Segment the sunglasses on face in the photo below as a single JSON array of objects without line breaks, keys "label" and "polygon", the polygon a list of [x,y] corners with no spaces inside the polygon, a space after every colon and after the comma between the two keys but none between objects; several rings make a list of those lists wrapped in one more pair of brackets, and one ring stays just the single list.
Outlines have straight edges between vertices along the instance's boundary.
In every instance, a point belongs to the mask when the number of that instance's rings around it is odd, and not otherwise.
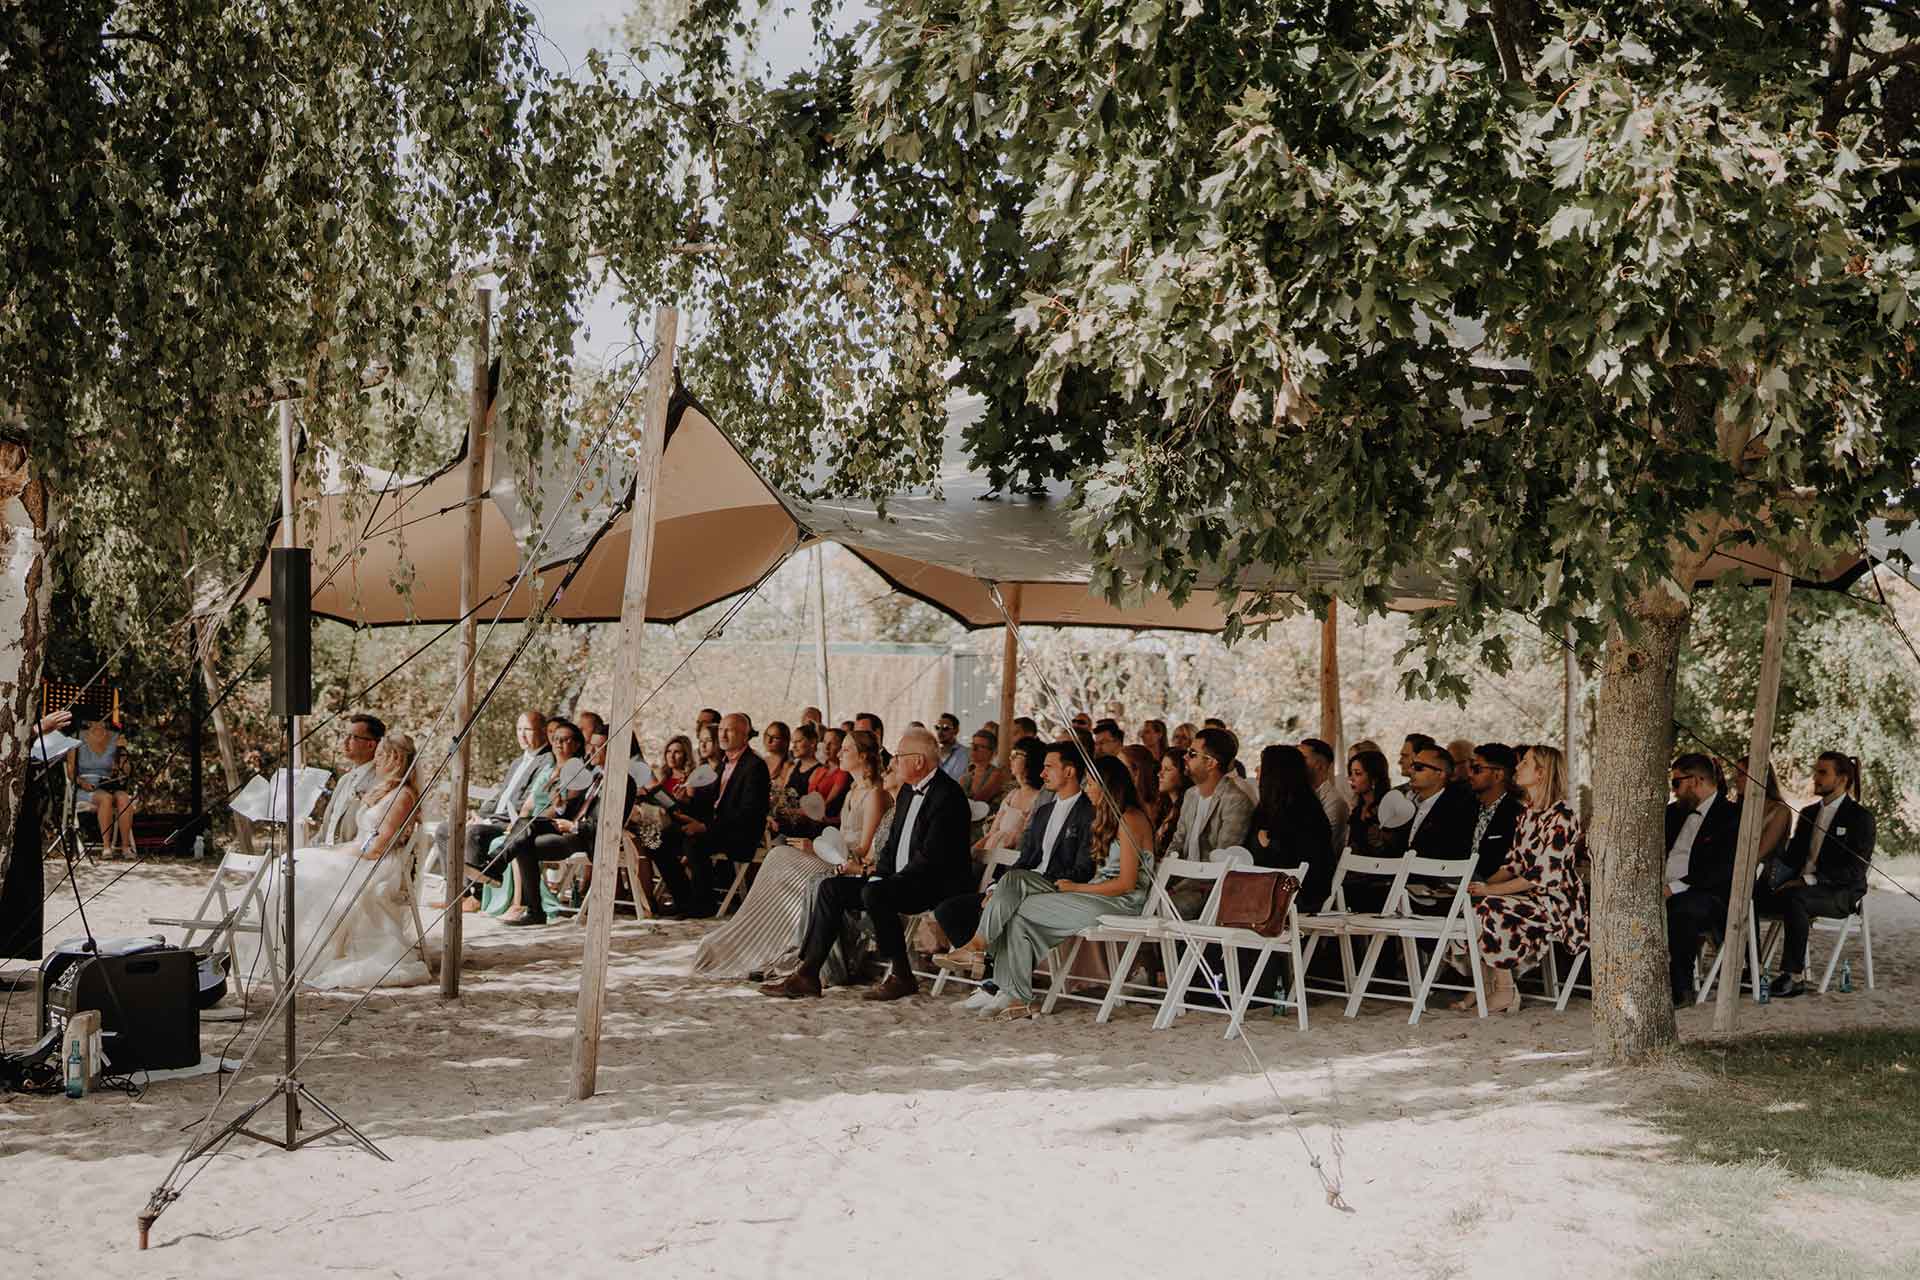
[{"label": "sunglasses on face", "polygon": [[1409,771],[1414,772],[1422,771],[1443,772],[1447,771],[1441,767],[1424,761],[1415,761],[1410,764]]}]

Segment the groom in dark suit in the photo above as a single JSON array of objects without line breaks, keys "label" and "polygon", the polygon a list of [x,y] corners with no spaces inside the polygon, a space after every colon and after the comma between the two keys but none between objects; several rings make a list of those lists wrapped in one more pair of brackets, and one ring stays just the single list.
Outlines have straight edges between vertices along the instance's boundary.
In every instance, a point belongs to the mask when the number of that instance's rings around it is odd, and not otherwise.
[{"label": "groom in dark suit", "polygon": [[963,787],[940,769],[938,741],[926,729],[910,729],[900,737],[894,760],[903,780],[885,844],[864,863],[849,863],[842,874],[820,882],[798,972],[783,981],[761,987],[764,995],[792,998],[821,995],[820,971],[838,936],[843,915],[864,910],[871,920],[879,949],[890,964],[890,974],[865,998],[877,1001],[895,1000],[918,993],[918,984],[912,970],[900,914],[926,911],[967,888],[974,875],[969,853],[971,813]]}]

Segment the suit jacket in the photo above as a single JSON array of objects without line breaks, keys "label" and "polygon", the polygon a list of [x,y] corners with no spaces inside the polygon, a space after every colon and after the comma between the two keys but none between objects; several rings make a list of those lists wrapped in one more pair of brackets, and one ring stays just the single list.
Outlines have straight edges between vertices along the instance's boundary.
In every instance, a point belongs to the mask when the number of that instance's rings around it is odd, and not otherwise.
[{"label": "suit jacket", "polygon": [[[1212,806],[1200,831],[1199,852],[1204,859],[1220,849],[1246,845],[1254,814],[1254,805],[1233,781],[1223,778],[1215,788]],[[1204,801],[1197,786],[1188,789],[1183,798],[1180,816],[1165,856],[1171,858],[1189,858],[1189,837]]]},{"label": "suit jacket", "polygon": [[719,770],[721,778],[694,793],[695,813],[709,828],[700,838],[700,848],[709,855],[719,853],[737,862],[751,862],[764,837],[771,804],[771,775],[763,757],[747,748],[735,764],[729,778],[723,763]]},{"label": "suit jacket", "polygon": [[[1055,880],[1063,879],[1083,883],[1091,882],[1095,869],[1090,842],[1094,813],[1092,804],[1083,793],[1076,793],[1069,803],[1069,809],[1056,841],[1047,872]],[[1020,857],[1013,869],[1038,870],[1046,859],[1043,838],[1059,799],[1050,798],[1035,808],[1022,836]]]},{"label": "suit jacket", "polygon": [[[602,808],[601,802],[605,779],[603,774],[597,776],[584,795],[576,828],[576,846],[591,850],[597,834],[597,826]],[[626,782],[627,802],[621,811],[622,815],[630,813],[637,802],[639,792],[635,779],[630,772]]]},{"label": "suit jacket", "polygon": [[[1687,873],[1681,878],[1688,888],[1711,893],[1723,898],[1730,895],[1733,880],[1740,809],[1721,794],[1715,799],[1693,840]],[[1666,848],[1670,851],[1692,807],[1673,801],[1667,807],[1665,818]]]},{"label": "suit jacket", "polygon": [[357,838],[357,823],[363,806],[361,798],[374,774],[372,761],[354,767],[343,773],[335,784],[322,820],[319,842],[325,844],[349,842]]},{"label": "suit jacket", "polygon": [[[1417,834],[1412,834],[1413,823],[1396,831],[1396,844],[1402,853],[1410,851],[1427,858],[1455,860],[1469,856],[1480,807],[1470,789],[1463,783],[1452,783],[1443,788],[1424,820],[1420,821]],[[1420,802],[1409,793],[1409,799]]]},{"label": "suit jacket", "polygon": [[[1474,878],[1483,881],[1489,879],[1504,866],[1511,849],[1517,821],[1524,807],[1519,798],[1509,792],[1503,796],[1494,808],[1492,817],[1475,850],[1476,860]],[[1476,802],[1475,826],[1480,818]]]},{"label": "suit jacket", "polygon": [[[1815,868],[1816,884],[1849,889],[1863,896],[1868,889],[1868,866],[1874,851],[1876,835],[1876,820],[1871,812],[1850,797],[1842,799],[1824,837],[1820,856]],[[1794,868],[1803,868],[1811,855],[1811,842],[1820,804],[1816,801],[1800,810],[1785,858]]]},{"label": "suit jacket", "polygon": [[883,846],[875,861],[877,878],[900,876],[926,880],[948,897],[972,890],[977,876],[971,857],[971,809],[963,787],[938,767],[923,781],[925,789],[903,865],[896,872],[900,842],[914,798],[912,787],[902,787],[895,800],[895,813]]}]

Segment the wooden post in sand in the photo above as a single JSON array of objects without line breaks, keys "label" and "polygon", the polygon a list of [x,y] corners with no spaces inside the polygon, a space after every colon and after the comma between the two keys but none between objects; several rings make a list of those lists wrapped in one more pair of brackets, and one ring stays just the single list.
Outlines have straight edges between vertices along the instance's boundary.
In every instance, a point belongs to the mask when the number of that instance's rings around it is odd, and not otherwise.
[{"label": "wooden post in sand", "polygon": [[[813,563],[816,593],[815,628],[815,643],[817,695],[823,726],[835,724],[830,703],[830,689],[826,619],[826,599],[824,587],[824,544],[816,543],[813,549]],[[830,769],[838,766],[836,761],[826,761]]]},{"label": "wooden post in sand", "polygon": [[1345,755],[1344,726],[1340,695],[1337,628],[1338,600],[1329,600],[1325,616],[1321,623],[1319,681],[1320,713],[1320,737],[1333,749],[1335,778],[1345,778]]},{"label": "wooden post in sand", "polygon": [[[1791,577],[1784,569],[1774,576],[1770,594],[1754,720],[1748,755],[1734,874],[1721,957],[1714,1023],[1717,1032],[1733,1031],[1744,964],[1749,907],[1757,871],[1758,843],[1765,816],[1767,776],[1779,684],[1785,625]],[[1753,974],[1756,984],[1762,975]]]},{"label": "wooden post in sand", "polygon": [[630,721],[638,700],[638,669],[644,635],[658,480],[673,389],[678,316],[674,308],[662,305],[655,312],[654,330],[657,349],[649,373],[640,454],[629,518],[630,534],[621,610],[620,652],[611,698],[613,730],[607,745],[602,784],[601,819],[597,824],[572,1058],[571,1098],[581,1102],[594,1094],[632,738],[636,728]]},{"label": "wooden post in sand", "polygon": [[1019,621],[1021,601],[1021,586],[1014,583],[1004,594],[1007,622],[1004,633],[997,759],[1002,768],[1008,765],[1016,734],[1013,723],[1016,713],[1015,706],[1018,670],[1017,626]]},{"label": "wooden post in sand", "polygon": [[459,603],[461,618],[456,660],[455,719],[458,738],[451,778],[442,871],[448,907],[442,917],[443,945],[440,982],[442,998],[458,998],[463,951],[463,915],[460,897],[465,887],[464,841],[471,780],[471,735],[475,690],[476,640],[475,602],[479,587],[479,561],[483,496],[486,490],[486,461],[491,397],[489,355],[491,290],[475,289],[477,311],[465,465],[466,495]]}]

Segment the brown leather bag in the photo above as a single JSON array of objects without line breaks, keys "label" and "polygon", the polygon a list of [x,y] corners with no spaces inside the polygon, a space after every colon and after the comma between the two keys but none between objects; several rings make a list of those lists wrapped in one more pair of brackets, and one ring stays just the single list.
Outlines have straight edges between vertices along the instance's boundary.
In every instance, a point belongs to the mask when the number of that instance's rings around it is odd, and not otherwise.
[{"label": "brown leather bag", "polygon": [[1282,872],[1229,870],[1222,878],[1217,922],[1222,926],[1247,929],[1266,937],[1277,937],[1284,932],[1290,906],[1300,886],[1296,876]]}]

